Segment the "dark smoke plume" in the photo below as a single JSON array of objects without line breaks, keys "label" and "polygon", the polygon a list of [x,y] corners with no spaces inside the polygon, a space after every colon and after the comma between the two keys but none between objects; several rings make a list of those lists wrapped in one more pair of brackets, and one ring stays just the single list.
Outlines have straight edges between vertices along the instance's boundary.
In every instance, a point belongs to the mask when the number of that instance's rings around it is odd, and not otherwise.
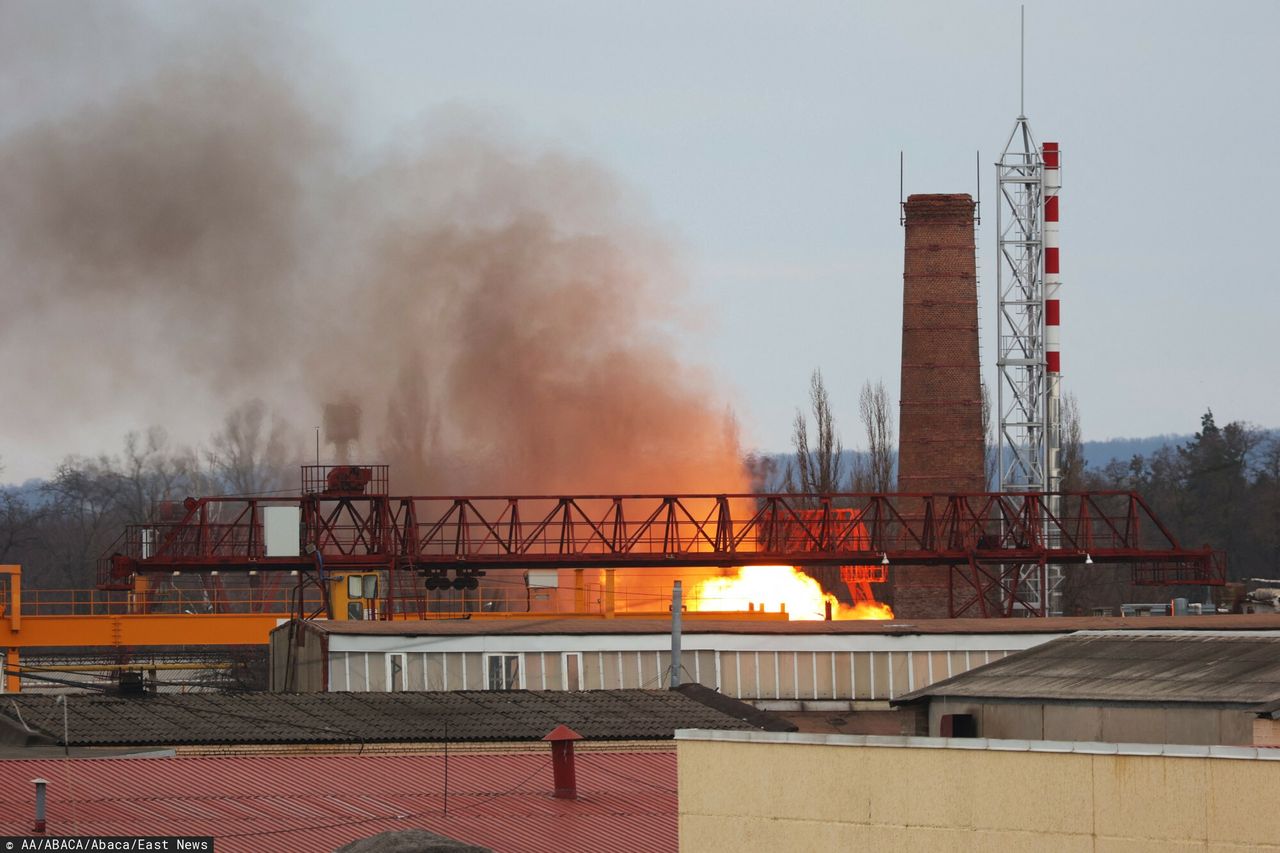
[{"label": "dark smoke plume", "polygon": [[[683,362],[678,344],[688,295],[670,250],[623,187],[591,161],[523,144],[464,113],[430,115],[416,139],[374,159],[345,145],[339,109],[319,109],[293,81],[304,76],[237,29],[202,26],[203,48],[193,53],[158,49],[156,66],[94,91],[91,73],[66,50],[56,73],[78,76],[93,95],[67,108],[32,109],[0,131],[0,247],[6,281],[0,300],[0,356],[21,367],[0,379],[2,398],[29,417],[9,435],[20,443],[112,439],[104,425],[162,423],[208,435],[224,412],[248,398],[261,398],[295,425],[300,449],[327,403],[354,404],[364,417],[353,458],[389,461],[395,492],[484,492],[733,490],[744,486],[737,438],[708,377]],[[70,28],[74,7],[60,7]]]}]

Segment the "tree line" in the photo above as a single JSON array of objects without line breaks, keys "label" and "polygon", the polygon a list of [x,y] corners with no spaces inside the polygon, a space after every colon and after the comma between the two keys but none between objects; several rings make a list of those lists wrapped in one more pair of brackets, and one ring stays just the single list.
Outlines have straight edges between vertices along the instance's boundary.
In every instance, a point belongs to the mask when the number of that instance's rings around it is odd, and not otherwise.
[{"label": "tree line", "polygon": [[[1264,430],[1238,420],[1219,427],[1211,409],[1202,416],[1199,430],[1189,440],[1098,467],[1086,464],[1079,403],[1073,394],[1064,397],[1060,463],[1063,491],[1114,490],[1138,492],[1184,547],[1211,547],[1224,553],[1230,581],[1241,583],[1258,578],[1280,588],[1280,432]],[[755,457],[749,460],[755,489],[799,494],[819,492],[886,492],[895,490],[896,453],[892,406],[883,382],[864,382],[859,397],[859,418],[867,449],[853,454],[846,453],[821,371],[811,374],[807,410],[797,408],[793,424],[791,453],[784,457]],[[1064,612],[1087,612],[1093,608],[1112,608],[1125,601],[1161,600],[1177,593],[1202,601],[1207,593],[1202,589],[1135,589],[1126,571],[1109,566],[1072,567],[1064,594]],[[996,489],[997,452],[989,396],[983,386],[983,427],[987,437],[986,477],[990,489]],[[1226,599],[1240,593],[1227,590]]]},{"label": "tree line", "polygon": [[299,449],[290,446],[286,425],[259,401],[251,401],[231,411],[205,447],[176,446],[162,427],[127,434],[119,453],[67,457],[48,479],[0,490],[0,563],[21,563],[27,587],[50,589],[82,589],[94,586],[96,561],[113,545],[127,524],[148,522],[159,503],[195,496],[219,494],[264,494],[297,488]]},{"label": "tree line", "polygon": [[[0,489],[0,563],[22,563],[27,584],[35,588],[84,588],[93,586],[95,561],[111,547],[127,524],[147,522],[160,502],[212,494],[264,494],[296,491],[301,448],[290,445],[287,427],[260,402],[254,401],[233,410],[203,448],[176,446],[162,428],[127,434],[118,454],[67,457],[48,480]],[[1208,545],[1225,553],[1230,577],[1237,582],[1252,578],[1280,578],[1280,435],[1236,421],[1220,427],[1211,411],[1203,415],[1199,429],[1190,440],[1095,468],[1085,464],[1079,407],[1070,395],[1064,402],[1062,465],[1065,491],[1114,489],[1139,492],[1184,546]],[[896,456],[894,407],[883,382],[865,382],[860,391],[858,411],[864,450],[846,451],[833,411],[831,396],[819,371],[812,372],[806,410],[796,409],[790,455],[752,454],[745,459],[755,490],[798,493],[894,491]],[[1074,569],[1063,606],[1068,612],[1164,595],[1127,586],[1127,572]],[[989,478],[994,472],[993,452],[988,454]],[[988,441],[995,438],[987,415]]]}]

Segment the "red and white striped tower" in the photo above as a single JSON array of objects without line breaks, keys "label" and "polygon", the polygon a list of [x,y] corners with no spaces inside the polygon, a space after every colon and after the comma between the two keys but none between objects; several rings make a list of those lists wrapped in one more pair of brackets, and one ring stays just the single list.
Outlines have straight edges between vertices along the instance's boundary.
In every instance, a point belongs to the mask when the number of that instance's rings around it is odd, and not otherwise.
[{"label": "red and white striped tower", "polygon": [[1060,450],[1061,446],[1061,416],[1060,305],[1059,192],[1061,186],[1058,142],[1045,142],[1042,147],[1043,181],[1044,323],[1046,376],[1045,376],[1046,454],[1047,492],[1058,492],[1061,488]]}]

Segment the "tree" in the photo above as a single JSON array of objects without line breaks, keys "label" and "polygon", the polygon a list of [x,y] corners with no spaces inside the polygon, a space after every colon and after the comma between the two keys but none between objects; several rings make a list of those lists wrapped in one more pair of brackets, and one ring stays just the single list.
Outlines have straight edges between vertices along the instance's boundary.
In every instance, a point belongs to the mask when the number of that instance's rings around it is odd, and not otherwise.
[{"label": "tree", "polygon": [[1189,510],[1181,520],[1191,538],[1189,544],[1210,543],[1246,561],[1254,555],[1246,518],[1252,508],[1249,503],[1250,464],[1253,453],[1262,441],[1260,432],[1240,422],[1233,422],[1222,428],[1218,428],[1211,410],[1202,416],[1200,432],[1178,451],[1183,471],[1183,486]]},{"label": "tree", "polygon": [[810,407],[816,431],[816,443],[810,447],[807,418],[800,409],[796,410],[792,439],[795,465],[788,463],[785,479],[785,491],[808,494],[836,492],[842,490],[843,456],[843,444],[837,432],[828,394],[820,370],[814,369],[810,381]]},{"label": "tree", "polygon": [[[815,429],[815,444],[810,446],[808,420],[801,410],[797,409],[793,426],[793,460],[787,463],[784,481],[784,491],[809,495],[837,492],[843,489],[843,445],[836,428],[829,397],[820,370],[814,369],[810,379],[810,407]],[[824,566],[807,566],[804,571],[819,582],[824,591],[834,594],[840,601],[851,602],[851,595],[847,584],[842,581],[838,565]],[[816,507],[816,501],[802,500],[807,504]]]},{"label": "tree", "polygon": [[[1276,438],[1238,421],[1219,427],[1212,411],[1205,412],[1195,437],[1179,446],[1165,446],[1147,456],[1136,455],[1126,463],[1115,459],[1099,471],[1081,466],[1084,489],[1114,489],[1139,492],[1180,543],[1188,547],[1208,546],[1224,551],[1231,577],[1275,576],[1280,567],[1280,454]],[[1164,595],[1205,595],[1203,588],[1164,589]],[[1127,586],[1111,582],[1121,594],[1141,594],[1127,591]]]},{"label": "tree", "polygon": [[225,418],[222,430],[211,437],[212,448],[208,457],[211,466],[228,491],[239,495],[260,494],[283,490],[289,481],[289,468],[296,463],[297,456],[291,452],[287,442],[288,428],[260,399],[254,399],[235,408]]},{"label": "tree", "polygon": [[60,464],[53,478],[42,488],[47,510],[41,533],[41,541],[46,557],[36,585],[72,587],[92,586],[95,561],[119,535],[128,519],[124,509],[125,483],[108,456],[95,458],[69,457]]},{"label": "tree", "polygon": [[998,444],[996,438],[993,434],[992,413],[992,406],[989,388],[984,380],[980,382],[981,399],[981,411],[982,431],[984,439],[984,469],[986,486],[990,490],[997,490],[999,486],[999,471]]},{"label": "tree", "polygon": [[150,427],[145,433],[131,432],[125,435],[123,454],[119,464],[119,473],[123,481],[121,500],[130,523],[142,523],[151,518],[158,502],[180,500],[186,496],[203,494],[212,490],[209,478],[202,469],[198,454],[191,449],[170,450],[167,431],[160,427]]},{"label": "tree", "polygon": [[[0,489],[0,563],[10,563],[13,555],[21,553],[24,548],[38,541],[38,525],[42,514],[41,510],[30,505],[16,489],[5,487]],[[0,474],[4,470],[0,463]]]},{"label": "tree", "polygon": [[1076,491],[1084,488],[1085,478],[1085,462],[1083,450],[1082,430],[1077,397],[1073,393],[1066,395],[1062,402],[1059,462],[1060,487],[1062,491]]},{"label": "tree", "polygon": [[888,492],[893,489],[895,460],[894,429],[889,397],[882,379],[873,386],[870,381],[864,383],[860,396],[860,416],[865,429],[868,443],[867,483],[871,492]]},{"label": "tree", "polygon": [[1265,442],[1261,449],[1257,475],[1253,489],[1253,503],[1256,509],[1252,518],[1252,532],[1259,547],[1258,573],[1262,576],[1273,578],[1280,577],[1280,435],[1274,435]]}]

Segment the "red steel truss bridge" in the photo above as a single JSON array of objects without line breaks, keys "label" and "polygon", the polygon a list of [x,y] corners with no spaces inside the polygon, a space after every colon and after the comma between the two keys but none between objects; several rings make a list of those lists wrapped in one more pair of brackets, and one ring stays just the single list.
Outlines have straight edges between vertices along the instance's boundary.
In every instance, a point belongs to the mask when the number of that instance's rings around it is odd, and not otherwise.
[{"label": "red steel truss bridge", "polygon": [[[486,571],[499,569],[736,567],[753,565],[832,566],[948,566],[953,615],[1008,615],[1040,609],[1020,595],[1016,567],[1095,564],[1128,565],[1135,583],[1146,585],[1222,585],[1227,580],[1223,559],[1209,548],[1184,548],[1138,494],[1130,492],[919,494],[743,494],[398,497],[385,494],[386,466],[306,466],[303,494],[283,497],[207,497],[165,507],[152,524],[132,525],[99,564],[99,587],[126,590],[140,574],[183,572],[311,572],[369,570],[425,574],[428,589],[475,583]],[[269,546],[265,514],[273,507],[296,507],[297,540]]]}]

